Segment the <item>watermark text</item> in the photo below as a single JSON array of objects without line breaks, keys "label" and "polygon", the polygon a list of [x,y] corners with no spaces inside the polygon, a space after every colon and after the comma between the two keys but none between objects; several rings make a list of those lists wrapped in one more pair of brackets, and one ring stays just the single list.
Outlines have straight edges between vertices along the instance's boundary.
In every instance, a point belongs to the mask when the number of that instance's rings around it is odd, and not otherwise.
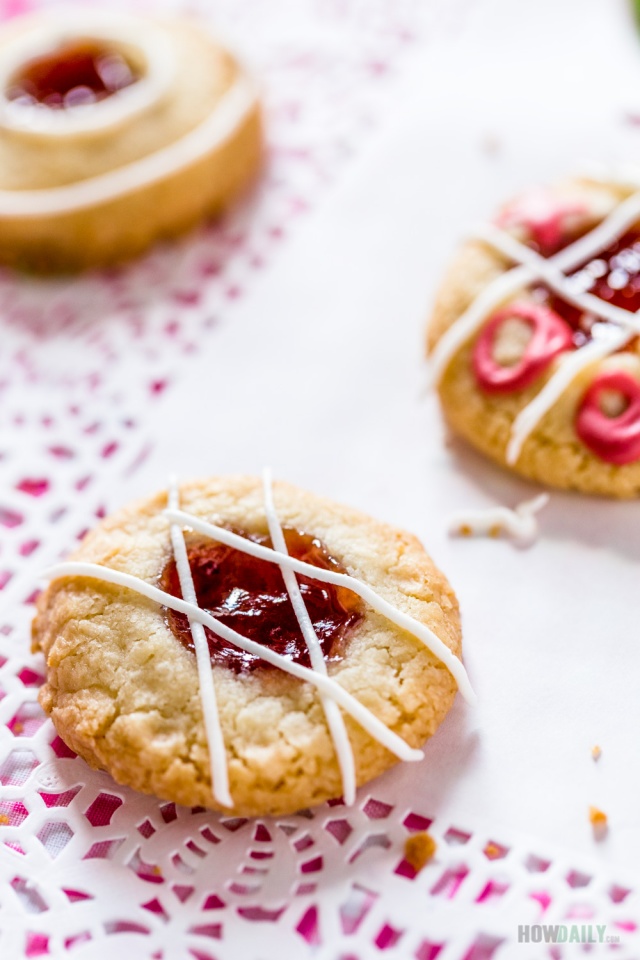
[{"label": "watermark text", "polygon": [[518,943],[575,943],[587,944],[619,943],[620,937],[616,935],[606,935],[606,925],[588,924],[532,924],[532,925],[518,925]]}]

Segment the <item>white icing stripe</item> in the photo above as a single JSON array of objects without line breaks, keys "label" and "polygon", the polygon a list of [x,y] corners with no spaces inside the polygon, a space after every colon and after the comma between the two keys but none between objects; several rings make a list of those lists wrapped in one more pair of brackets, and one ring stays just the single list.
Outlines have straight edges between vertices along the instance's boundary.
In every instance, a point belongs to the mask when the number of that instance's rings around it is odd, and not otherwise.
[{"label": "white icing stripe", "polygon": [[[356,785],[354,756],[344,722],[337,705],[331,698],[322,695],[321,700],[327,722],[335,748],[342,779],[343,797],[346,805],[352,805],[355,801]],[[321,646],[310,618],[297,580],[293,571],[278,561],[290,600],[308,649],[312,668],[317,672],[327,676],[327,668]],[[270,470],[263,470],[263,498],[268,527],[274,550],[281,555],[288,555],[286,543],[274,504]]]},{"label": "white icing stripe", "polygon": [[610,322],[624,326],[635,334],[640,333],[640,317],[635,313],[608,303],[588,292],[578,293],[572,291],[568,285],[567,278],[550,260],[543,257],[520,242],[506,232],[491,224],[478,226],[472,234],[487,243],[512,260],[535,271],[537,276],[549,287],[564,300],[586,313],[590,313]]},{"label": "white icing stripe", "polygon": [[480,327],[489,314],[516,292],[535,280],[535,271],[525,267],[516,267],[500,275],[485,287],[455,322],[441,336],[430,355],[430,374],[429,379],[432,386],[438,385],[454,355],[458,352]]},{"label": "white icing stripe", "polygon": [[448,533],[453,536],[485,536],[496,537],[504,533],[517,547],[529,547],[536,541],[538,534],[538,524],[535,516],[549,501],[549,494],[543,494],[521,503],[513,509],[501,506],[476,511],[470,510],[456,513],[449,520]]},{"label": "white icing stripe", "polygon": [[320,568],[288,556],[279,555],[272,549],[253,542],[228,530],[181,511],[167,509],[165,513],[169,520],[181,524],[217,541],[233,547],[255,557],[275,563],[313,579],[343,587],[354,592],[378,613],[419,640],[445,665],[456,681],[461,694],[468,703],[475,703],[476,699],[463,664],[440,638],[424,624],[394,607],[369,587],[352,576]]},{"label": "white icing stripe", "polygon": [[633,194],[616,206],[612,212],[590,231],[549,259],[558,269],[566,273],[578,267],[582,262],[590,259],[601,250],[608,246],[640,219],[640,192]]},{"label": "white icing stripe", "polygon": [[109,172],[60,187],[32,190],[0,190],[0,216],[24,218],[68,213],[99,203],[110,201],[169,176],[200,159],[227,140],[256,103],[256,91],[252,81],[240,75],[233,85],[223,96],[214,110],[202,123],[173,143],[138,160]]},{"label": "white icing stripe", "polygon": [[[189,616],[189,623],[194,644],[205,730],[209,752],[213,796],[220,804],[230,808],[234,806],[230,791],[226,753],[220,722],[209,648],[203,625]],[[181,527],[177,524],[172,524],[170,530],[171,541],[182,595],[185,600],[194,606],[198,605],[194,582],[192,576],[184,537]],[[168,504],[175,509],[179,509],[179,491],[175,478],[171,477],[169,485]]]},{"label": "white icing stripe", "polygon": [[[147,19],[120,12],[56,8],[55,13],[42,16],[0,50],[0,127],[18,130],[22,135],[62,137],[101,131],[115,126],[157,103],[168,90],[175,75],[175,62],[170,33]],[[7,99],[7,90],[13,77],[28,61],[51,53],[58,46],[87,39],[98,40],[133,47],[144,61],[144,74],[127,87],[113,92],[102,101],[68,109],[52,109],[41,104],[24,103]]]},{"label": "white icing stripe", "polygon": [[67,561],[54,565],[43,575],[52,580],[62,577],[85,577],[99,580],[129,589],[157,604],[185,614],[191,619],[210,629],[223,639],[237,647],[267,662],[289,674],[316,687],[321,693],[331,697],[361,726],[382,745],[402,761],[417,761],[423,758],[423,752],[409,746],[336,681],[288,659],[276,653],[269,648],[242,636],[197,606],[174,596],[134,576],[98,564],[76,561]]},{"label": "white icing stripe", "polygon": [[[454,355],[480,327],[491,311],[499,306],[509,297],[535,280],[537,276],[536,268],[519,265],[500,275],[485,287],[478,296],[463,313],[447,330],[439,340],[431,355],[431,381],[436,386]],[[594,229],[545,261],[552,268],[565,273],[577,267],[608,245],[640,219],[640,192],[634,194],[621,203]]]},{"label": "white icing stripe", "polygon": [[508,463],[512,465],[516,463],[525,441],[543,417],[559,399],[578,374],[591,364],[606,357],[625,345],[629,339],[629,334],[626,329],[615,329],[610,325],[601,325],[606,330],[606,336],[597,337],[580,349],[563,354],[559,360],[557,370],[531,402],[522,409],[513,422],[506,457]]}]

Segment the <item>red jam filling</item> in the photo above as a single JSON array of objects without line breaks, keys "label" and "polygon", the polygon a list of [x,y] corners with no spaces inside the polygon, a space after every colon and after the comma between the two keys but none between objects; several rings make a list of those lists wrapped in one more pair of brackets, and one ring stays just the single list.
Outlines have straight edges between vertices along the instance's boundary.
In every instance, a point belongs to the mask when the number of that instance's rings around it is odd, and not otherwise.
[{"label": "red jam filling", "polygon": [[50,108],[59,109],[94,103],[105,99],[139,79],[139,74],[120,52],[103,44],[88,40],[80,40],[64,44],[52,52],[30,60],[11,78],[7,94],[8,100],[42,104]]},{"label": "red jam filling", "polygon": [[[526,301],[512,303],[495,314],[484,327],[476,341],[473,353],[473,368],[479,387],[488,393],[507,393],[524,389],[535,381],[558,354],[572,348],[572,330],[557,313],[547,307]],[[500,364],[495,356],[496,340],[503,325],[510,320],[522,321],[531,328],[531,336],[519,360],[511,365]]]},{"label": "red jam filling", "polygon": [[[188,545],[188,557],[199,606],[240,634],[304,666],[310,666],[308,651],[284,584],[282,573],[277,564],[255,558],[234,548],[212,541],[197,540]],[[351,591],[304,577],[297,576],[303,598],[326,660],[340,660],[342,655],[342,642],[364,617],[362,601]],[[289,554],[314,566],[342,573],[347,572],[318,539],[294,529],[285,529],[284,534]],[[271,668],[266,662],[233,646],[205,628],[212,663],[228,666],[237,673],[254,671],[257,667]],[[166,620],[175,637],[189,650],[195,650],[187,616],[167,609]],[[161,588],[177,597],[182,597],[175,561],[172,557],[166,565],[161,576]],[[270,537],[251,535],[250,540],[271,547]]]},{"label": "red jam filling", "polygon": [[[576,418],[576,433],[585,445],[603,461],[616,465],[624,465],[640,460],[640,381],[624,370],[603,371],[596,377],[584,396]],[[603,394],[608,392],[623,402],[620,412],[612,415],[603,410]]]},{"label": "red jam filling", "polygon": [[[474,371],[479,384],[484,391],[497,393],[520,389],[533,381],[560,350],[582,347],[592,339],[592,327],[600,318],[569,303],[541,282],[531,287],[536,314],[521,312],[521,304],[511,305],[491,318],[476,341],[473,358]],[[611,370],[598,373],[581,401],[574,426],[578,437],[594,454],[607,463],[619,466],[640,460],[640,380],[625,370]],[[608,303],[633,313],[640,312],[640,226],[635,226],[589,260],[579,265],[566,279],[575,294],[588,293]],[[577,207],[554,205],[541,194],[521,198],[505,208],[496,223],[503,228],[523,227],[528,235],[526,243],[546,257],[552,256],[579,236],[576,230],[567,230],[567,217],[583,212]],[[530,321],[533,333],[520,359],[510,366],[499,366],[494,357],[495,341],[502,323],[513,316]],[[621,351],[635,349],[638,340],[635,336]]]},{"label": "red jam filling", "polygon": [[[615,306],[634,312],[640,310],[640,229],[629,232],[568,275],[575,292],[587,292]],[[591,339],[591,329],[596,319],[592,314],[586,313],[557,296],[542,284],[534,287],[534,292],[541,302],[552,309],[565,320],[573,330],[573,342],[576,347],[581,347]]]}]

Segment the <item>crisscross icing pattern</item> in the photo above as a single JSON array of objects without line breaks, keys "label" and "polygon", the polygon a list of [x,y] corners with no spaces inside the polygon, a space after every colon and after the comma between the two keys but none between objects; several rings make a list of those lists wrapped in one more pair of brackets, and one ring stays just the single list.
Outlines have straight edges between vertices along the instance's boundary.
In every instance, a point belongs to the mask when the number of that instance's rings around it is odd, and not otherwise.
[{"label": "crisscross icing pattern", "polygon": [[[135,576],[97,564],[78,561],[61,562],[48,570],[46,575],[53,580],[62,577],[90,577],[130,589],[161,605],[188,615],[195,648],[202,706],[209,751],[214,796],[223,806],[232,807],[224,743],[220,724],[204,626],[229,643],[315,686],[320,694],[341,770],[345,800],[352,803],[355,798],[355,771],[353,755],[338,707],[342,707],[373,737],[401,760],[415,761],[423,758],[423,752],[410,747],[337,682],[328,676],[324,659],[295,577],[296,572],[317,580],[352,590],[395,625],[410,632],[447,666],[467,701],[473,701],[474,695],[463,665],[436,634],[425,625],[394,607],[354,577],[319,568],[289,556],[273,501],[270,473],[265,470],[263,486],[266,515],[274,546],[266,547],[179,510],[179,492],[175,480],[170,480],[166,515],[171,523],[171,538],[183,599],[179,599]],[[188,527],[206,536],[279,566],[310,655],[312,669],[305,667],[241,635],[199,607],[184,541],[182,527]]]},{"label": "crisscross icing pattern", "polygon": [[611,213],[590,231],[555,255],[545,258],[494,224],[481,225],[469,234],[486,243],[516,264],[489,284],[477,297],[440,339],[432,354],[432,380],[438,383],[454,355],[481,326],[491,312],[523,288],[537,281],[543,282],[557,295],[574,306],[599,318],[592,328],[592,341],[580,349],[563,354],[559,359],[554,373],[534,399],[522,409],[513,422],[507,452],[507,463],[517,462],[525,442],[545,414],[558,400],[577,375],[588,366],[626,346],[640,331],[640,317],[635,313],[609,303],[589,293],[576,290],[567,274],[616,240],[640,219],[640,190],[619,203]]}]

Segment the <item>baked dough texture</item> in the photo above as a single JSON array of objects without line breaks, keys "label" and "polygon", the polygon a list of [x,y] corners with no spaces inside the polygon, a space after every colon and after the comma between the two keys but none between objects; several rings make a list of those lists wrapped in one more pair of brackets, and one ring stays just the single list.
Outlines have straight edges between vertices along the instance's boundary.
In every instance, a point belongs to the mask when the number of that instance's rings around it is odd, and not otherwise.
[{"label": "baked dough texture", "polygon": [[[473,371],[472,358],[475,343],[482,327],[452,357],[437,387],[445,418],[452,430],[499,464],[524,476],[550,486],[621,498],[640,496],[640,460],[620,467],[598,458],[579,439],[575,430],[576,413],[587,388],[600,370],[631,369],[640,380],[640,343],[637,339],[625,351],[595,362],[580,372],[558,400],[539,422],[527,439],[515,464],[507,464],[506,453],[512,426],[516,417],[534,398],[558,368],[559,358],[554,359],[544,373],[530,386],[513,393],[490,394],[480,389]],[[444,276],[427,329],[427,352],[431,353],[440,339],[491,281],[511,268],[514,264],[480,240],[469,240],[461,246]],[[616,185],[577,179],[556,184],[549,192],[560,205],[584,207],[582,213],[568,222],[568,230],[580,234],[594,227],[634,191]],[[502,226],[524,243],[527,233],[516,226]],[[532,300],[531,293],[523,288],[508,300]],[[490,312],[488,318],[505,304]]]},{"label": "baked dough texture", "polygon": [[[177,236],[206,218],[221,213],[257,174],[263,154],[260,110],[253,85],[234,58],[199,23],[183,17],[141,19],[141,32],[147,23],[171,49],[173,75],[168,87],[142,110],[99,129],[79,130],[75,133],[35,132],[0,124],[0,262],[24,269],[45,272],[71,271],[123,261],[143,252],[157,240]],[[197,136],[197,131],[239,87],[246,87],[244,101],[219,138],[203,137],[201,149],[170,170],[155,174],[149,161],[187,138]],[[0,30],[0,63],[29,32],[40,29],[59,14],[43,12],[19,18]],[[105,178],[131,169],[146,162],[146,170],[121,189],[114,189]],[[16,194],[30,195],[27,211],[15,212]],[[68,193],[79,182],[90,188],[82,197]],[[78,28],[80,36],[90,36],[90,29]],[[83,109],[101,111],[102,102]]]},{"label": "baked dough texture", "polygon": [[[175,640],[161,608],[134,592],[85,577],[55,579],[41,596],[33,626],[34,647],[44,651],[48,675],[39,699],[64,741],[93,767],[107,769],[119,783],[183,804],[222,809],[212,795],[208,755],[194,655]],[[312,686],[275,669],[260,669],[244,675],[219,664],[212,667],[227,755],[234,814],[248,815],[285,814],[342,795],[340,772],[318,694]],[[280,482],[274,484],[274,497],[280,523],[317,536],[348,571],[398,608],[430,627],[458,657],[462,651],[458,604],[452,589],[415,537],[348,508]],[[433,734],[452,704],[457,685],[446,668],[421,642],[365,606],[365,616],[346,640],[343,660],[328,663],[329,674],[413,748]],[[171,553],[169,525],[163,513],[168,498],[164,492],[121,510],[88,534],[72,559],[103,564],[156,584]],[[261,484],[257,478],[233,476],[188,483],[180,488],[181,508],[198,517],[249,533],[267,534]],[[343,713],[355,758],[358,785],[367,782],[395,763],[396,758]]]}]

